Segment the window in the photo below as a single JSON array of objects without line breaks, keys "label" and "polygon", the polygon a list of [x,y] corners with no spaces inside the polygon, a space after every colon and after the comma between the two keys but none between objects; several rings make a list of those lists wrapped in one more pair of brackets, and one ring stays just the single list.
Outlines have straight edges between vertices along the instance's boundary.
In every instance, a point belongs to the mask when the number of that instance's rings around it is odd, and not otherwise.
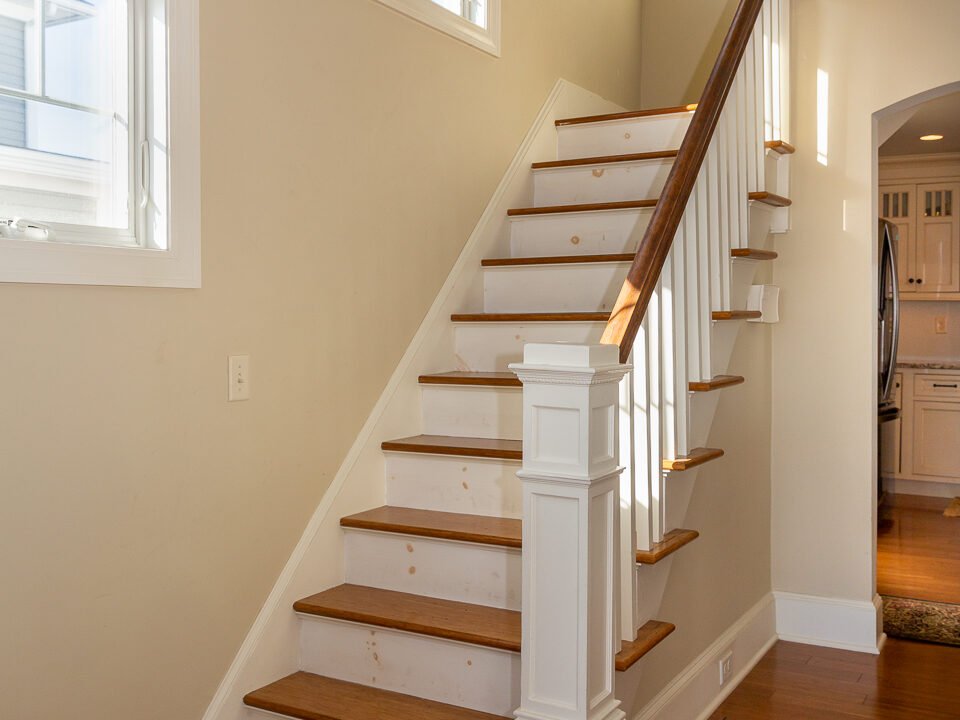
[{"label": "window", "polygon": [[500,0],[379,0],[380,2],[454,37],[496,56],[500,55]]},{"label": "window", "polygon": [[193,287],[199,284],[199,164],[197,69],[197,0],[0,0],[0,281],[45,282]]}]

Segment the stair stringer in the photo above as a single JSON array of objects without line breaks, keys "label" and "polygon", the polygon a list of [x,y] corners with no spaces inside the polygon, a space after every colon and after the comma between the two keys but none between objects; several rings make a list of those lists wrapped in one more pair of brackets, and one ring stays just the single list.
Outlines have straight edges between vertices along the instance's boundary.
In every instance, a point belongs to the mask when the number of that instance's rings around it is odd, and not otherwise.
[{"label": "stair stringer", "polygon": [[483,304],[482,258],[509,255],[510,228],[507,209],[531,205],[533,198],[532,162],[557,158],[556,120],[568,117],[623,112],[625,108],[560,78],[549,94],[437,296],[339,468],[262,607],[203,716],[203,720],[244,720],[250,716],[241,699],[247,692],[300,669],[300,622],[291,607],[296,600],[344,582],[344,540],[339,518],[385,503],[385,458],[380,446],[384,440],[405,436],[422,423],[419,375],[448,370],[455,337],[449,315]]}]

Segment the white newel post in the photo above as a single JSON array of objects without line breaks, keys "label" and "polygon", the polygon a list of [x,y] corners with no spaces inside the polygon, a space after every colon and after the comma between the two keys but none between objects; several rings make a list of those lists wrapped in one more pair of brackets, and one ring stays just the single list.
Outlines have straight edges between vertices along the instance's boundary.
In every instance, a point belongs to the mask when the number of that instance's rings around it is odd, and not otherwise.
[{"label": "white newel post", "polygon": [[510,365],[523,383],[523,466],[519,473],[523,487],[523,584],[521,705],[515,715],[522,720],[620,720],[625,717],[614,694],[614,657],[619,648],[619,479],[618,446],[619,382],[630,367],[619,363],[619,348],[609,345],[532,344],[525,346],[523,364]]}]

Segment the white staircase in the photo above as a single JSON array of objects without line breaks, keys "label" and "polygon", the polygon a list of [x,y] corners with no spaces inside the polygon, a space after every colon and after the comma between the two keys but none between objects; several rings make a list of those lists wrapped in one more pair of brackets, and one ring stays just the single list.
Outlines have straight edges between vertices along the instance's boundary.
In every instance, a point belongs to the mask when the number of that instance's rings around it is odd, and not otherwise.
[{"label": "white staircase", "polygon": [[[510,211],[509,257],[488,258],[482,265],[482,305],[453,316],[448,365],[420,378],[423,434],[384,443],[386,506],[343,519],[345,584],[300,601],[300,672],[247,695],[249,711],[301,718],[475,718],[511,716],[523,702],[520,670],[522,551],[521,449],[524,438],[523,387],[508,367],[522,361],[527,344],[598,344],[694,112],[691,106],[557,122],[558,160],[533,165],[531,206]],[[723,451],[705,447],[719,395],[743,382],[727,364],[746,319],[746,297],[758,264],[776,257],[767,247],[770,233],[787,230],[789,147],[781,143],[779,79],[786,69],[774,66],[770,35],[786,13],[785,4],[768,0],[735,82],[632,353],[633,370],[622,383],[620,462],[628,467],[620,483],[621,504],[634,510],[621,518],[617,542],[622,554],[618,670],[625,671],[671,633],[668,608],[659,604],[670,573],[643,572],[697,538],[695,530],[681,529],[696,472]],[[548,633],[549,619],[536,619]]]}]

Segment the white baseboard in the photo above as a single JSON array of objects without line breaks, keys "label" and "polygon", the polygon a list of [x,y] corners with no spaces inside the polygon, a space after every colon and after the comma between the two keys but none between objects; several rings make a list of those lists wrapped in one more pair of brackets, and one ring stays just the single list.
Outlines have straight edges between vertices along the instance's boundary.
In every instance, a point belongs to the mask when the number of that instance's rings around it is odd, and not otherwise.
[{"label": "white baseboard", "polygon": [[775,591],[773,595],[776,599],[776,631],[781,640],[874,654],[878,654],[884,639],[882,632],[882,607],[880,597],[876,596],[872,602],[845,600]]},{"label": "white baseboard", "polygon": [[946,498],[960,497],[960,483],[940,482],[924,480],[916,480],[901,478],[884,478],[883,483],[884,491],[894,494],[904,494],[929,497]]},{"label": "white baseboard", "polygon": [[[776,641],[774,597],[768,594],[738,620],[666,686],[635,716],[635,720],[706,720],[747,675]],[[719,686],[719,661],[731,649],[734,677],[723,686]]]}]

